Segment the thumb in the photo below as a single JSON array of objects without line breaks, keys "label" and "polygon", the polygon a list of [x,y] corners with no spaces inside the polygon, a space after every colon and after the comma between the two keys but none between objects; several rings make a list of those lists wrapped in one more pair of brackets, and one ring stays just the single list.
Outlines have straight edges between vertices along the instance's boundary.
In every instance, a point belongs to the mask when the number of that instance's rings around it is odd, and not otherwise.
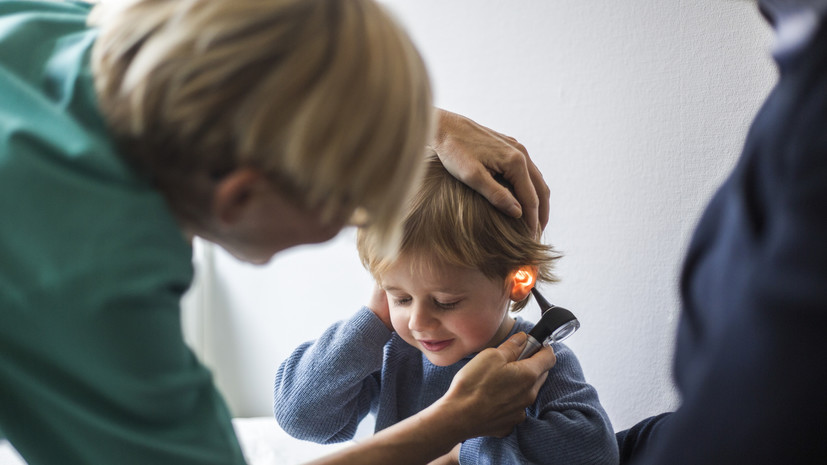
[{"label": "thumb", "polygon": [[483,176],[472,185],[469,179],[469,184],[473,189],[477,191],[498,209],[513,217],[518,218],[522,217],[523,210],[521,205],[511,192],[505,187],[500,184],[492,177],[486,173],[486,176]]},{"label": "thumb", "polygon": [[528,338],[524,332],[518,332],[512,336],[500,345],[497,350],[502,352],[506,359],[506,362],[512,362],[517,360],[523,349]]}]

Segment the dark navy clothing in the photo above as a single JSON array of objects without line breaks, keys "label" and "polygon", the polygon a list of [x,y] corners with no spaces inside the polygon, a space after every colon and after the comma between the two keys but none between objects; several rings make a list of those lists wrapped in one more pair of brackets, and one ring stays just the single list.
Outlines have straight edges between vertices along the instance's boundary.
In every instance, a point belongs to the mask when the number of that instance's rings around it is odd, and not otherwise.
[{"label": "dark navy clothing", "polygon": [[664,420],[672,414],[667,412],[644,419],[629,429],[621,431],[616,433],[616,441],[618,445],[619,453],[619,464],[624,465],[628,464],[642,456],[646,452],[648,444],[651,444],[652,438],[656,436],[666,423]]},{"label": "dark navy clothing", "polygon": [[683,402],[677,411],[659,424],[649,424],[644,457],[635,464],[764,464],[827,463],[827,27],[825,1],[781,1],[763,1],[761,7],[779,32],[779,46],[775,53],[780,79],[753,123],[739,163],[709,204],[697,227],[684,266],[681,289],[684,306],[678,331],[674,371]]}]

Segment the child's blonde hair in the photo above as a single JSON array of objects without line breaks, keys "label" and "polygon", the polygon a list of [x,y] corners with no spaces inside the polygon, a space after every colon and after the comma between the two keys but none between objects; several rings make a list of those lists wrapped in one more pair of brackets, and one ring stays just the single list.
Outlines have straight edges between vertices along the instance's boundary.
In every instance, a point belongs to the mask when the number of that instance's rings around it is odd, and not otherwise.
[{"label": "child's blonde hair", "polygon": [[[403,221],[401,245],[397,256],[383,254],[379,239],[371,230],[360,230],[357,237],[357,245],[362,263],[380,284],[382,275],[400,254],[412,259],[413,266],[426,267],[436,262],[480,270],[488,278],[505,280],[521,267],[532,266],[537,268],[537,282],[554,282],[558,280],[552,272],[553,264],[560,256],[552,247],[539,242],[524,220],[511,217],[499,211],[486,199],[450,174],[434,154],[427,157],[424,177],[407,208]],[[528,298],[512,305],[512,311],[518,311],[526,305]]]},{"label": "child's blonde hair", "polygon": [[320,208],[326,220],[345,216],[358,209],[369,213],[373,228],[386,244],[397,228],[399,211],[417,178],[430,131],[433,109],[429,79],[423,61],[404,31],[372,0],[117,0],[95,6],[89,22],[100,30],[92,52],[92,68],[100,106],[126,157],[157,184],[181,218],[198,226],[209,214],[211,193],[216,181],[236,168],[249,167],[263,171],[281,191],[303,208]]}]

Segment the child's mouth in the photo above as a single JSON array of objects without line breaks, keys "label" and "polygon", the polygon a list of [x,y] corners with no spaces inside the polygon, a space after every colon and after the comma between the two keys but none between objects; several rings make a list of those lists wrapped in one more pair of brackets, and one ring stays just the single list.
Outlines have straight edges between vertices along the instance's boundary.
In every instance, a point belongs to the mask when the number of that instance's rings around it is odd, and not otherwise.
[{"label": "child's mouth", "polygon": [[453,341],[453,339],[449,339],[447,340],[420,340],[419,343],[427,350],[431,352],[438,352],[448,347]]}]

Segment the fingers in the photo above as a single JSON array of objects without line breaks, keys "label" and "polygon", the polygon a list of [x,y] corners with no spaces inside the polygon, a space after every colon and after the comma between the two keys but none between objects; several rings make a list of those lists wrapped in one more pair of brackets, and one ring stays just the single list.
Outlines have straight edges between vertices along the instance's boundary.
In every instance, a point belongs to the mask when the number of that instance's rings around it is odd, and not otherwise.
[{"label": "fingers", "polygon": [[514,187],[517,199],[526,212],[526,221],[530,228],[539,232],[543,230],[548,223],[550,190],[537,166],[532,161],[526,148],[513,137],[497,132],[499,136],[508,142],[520,154],[511,158],[510,163],[513,170],[504,175]]},{"label": "fingers", "polygon": [[501,166],[502,174],[514,188],[515,201],[522,206],[522,214],[531,231],[537,231],[539,222],[539,214],[538,210],[540,202],[538,194],[531,176],[531,167],[536,171],[536,167],[530,160],[527,154],[520,151],[515,148],[514,155],[504,156]]},{"label": "fingers", "polygon": [[502,343],[497,349],[499,351],[505,356],[505,362],[511,362],[516,361],[519,356],[522,352],[527,340],[527,335],[523,332],[518,332]]},{"label": "fingers", "polygon": [[529,160],[528,162],[531,180],[538,198],[538,233],[543,231],[547,225],[549,220],[550,204],[550,189],[539,170],[534,163]]},{"label": "fingers", "polygon": [[[532,372],[539,376],[551,370],[556,363],[556,356],[552,348],[544,345],[537,353],[526,359],[516,362],[522,365],[525,370]],[[513,335],[499,346],[496,350],[500,351],[503,355],[506,363],[515,362],[521,353],[527,340],[527,336],[524,332],[520,332]]]},{"label": "fingers", "polygon": [[519,332],[508,339],[500,345],[497,349],[504,357],[505,362],[509,363],[513,362],[519,364],[521,368],[527,375],[530,380],[534,380],[531,398],[532,403],[538,392],[540,387],[548,376],[548,373],[556,363],[556,355],[551,347],[544,346],[536,353],[532,357],[519,361],[516,360],[522,352],[528,336],[523,332]]},{"label": "fingers", "polygon": [[516,361],[526,343],[527,337],[525,333],[521,332],[512,336],[495,349],[486,349],[480,353],[458,372],[444,398],[446,402],[458,402],[464,406],[463,410],[468,418],[472,418],[468,426],[473,435],[488,435],[502,437],[510,433],[513,426],[525,420],[525,409],[534,402],[541,386],[556,361],[553,351],[549,348],[544,348],[530,358]]},{"label": "fingers", "polygon": [[[547,193],[548,189],[537,168],[524,153],[515,147],[509,147],[502,145],[496,154],[491,154],[490,158],[482,159],[476,166],[458,165],[455,170],[459,178],[470,187],[481,194],[498,209],[516,218],[520,218],[525,214],[525,221],[531,230],[538,230],[540,201],[534,178],[539,179],[539,184]],[[492,172],[502,175],[514,189],[514,194],[494,178]],[[548,216],[548,194],[544,200],[545,209],[542,213],[547,223]]]},{"label": "fingers", "polygon": [[[549,221],[549,189],[536,165],[532,162],[525,147],[514,138],[494,131],[460,115],[438,109],[438,130],[433,147],[448,171],[482,195],[497,208],[514,217],[523,217],[532,231],[541,231]],[[513,186],[513,193],[497,182],[492,173],[501,175]]]},{"label": "fingers", "polygon": [[536,376],[539,377],[553,368],[556,363],[556,355],[551,347],[544,346],[537,353],[526,359],[516,362],[521,364],[522,368],[532,373]]},{"label": "fingers", "polygon": [[510,192],[508,188],[499,183],[495,179],[485,166],[479,165],[477,169],[461,178],[464,183],[479,193],[498,209],[506,213],[511,216],[518,218],[522,216],[523,212],[523,208],[517,198]]}]

